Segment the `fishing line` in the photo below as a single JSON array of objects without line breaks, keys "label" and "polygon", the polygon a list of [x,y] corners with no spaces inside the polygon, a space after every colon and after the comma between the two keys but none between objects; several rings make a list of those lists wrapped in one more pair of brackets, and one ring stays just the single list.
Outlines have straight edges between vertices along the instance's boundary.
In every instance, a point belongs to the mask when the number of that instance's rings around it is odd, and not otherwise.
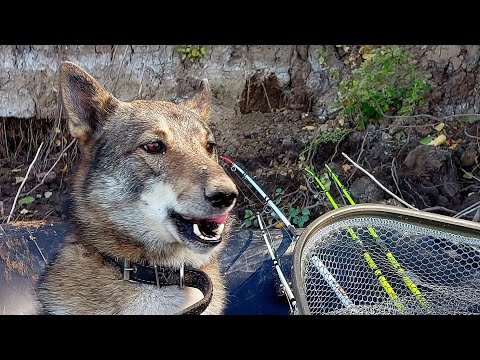
[{"label": "fishing line", "polygon": [[[369,227],[368,230],[377,245],[381,247],[390,263],[397,272],[397,273],[402,279],[408,289],[411,292],[422,307],[428,310],[428,305],[426,300],[421,292],[405,271],[400,265],[392,253],[386,249],[383,245],[379,240],[379,236],[372,227]],[[341,189],[340,193],[344,195],[342,198],[345,197],[351,205],[357,205],[344,185],[340,181],[338,177],[327,164],[325,164],[330,176],[334,181]],[[313,176],[317,177],[315,174]]]},{"label": "fishing line", "polygon": [[[364,259],[369,267],[373,272],[380,284],[396,307],[400,312],[404,312],[405,308],[404,304],[399,300],[398,296],[388,281],[385,276],[378,267],[363,243],[352,228],[348,228],[347,230],[351,237],[354,242],[359,245]],[[312,177],[320,187],[334,208],[335,209],[339,209],[337,204],[324,184],[315,174],[314,172],[308,168],[305,168],[305,172]]]}]

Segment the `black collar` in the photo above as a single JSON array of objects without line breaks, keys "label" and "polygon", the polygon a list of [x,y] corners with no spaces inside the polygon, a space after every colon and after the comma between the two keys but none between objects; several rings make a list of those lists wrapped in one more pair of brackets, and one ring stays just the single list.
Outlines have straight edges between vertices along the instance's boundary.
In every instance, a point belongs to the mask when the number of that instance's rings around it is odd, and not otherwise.
[{"label": "black collar", "polygon": [[103,258],[118,267],[124,276],[124,280],[132,282],[136,282],[158,286],[172,285],[194,287],[198,289],[202,292],[204,297],[196,303],[177,313],[177,315],[197,315],[202,313],[210,303],[213,295],[213,285],[211,280],[206,273],[200,270],[189,267],[182,269],[178,269],[158,266],[156,267],[138,263],[131,263],[127,260],[122,260],[102,254]]}]

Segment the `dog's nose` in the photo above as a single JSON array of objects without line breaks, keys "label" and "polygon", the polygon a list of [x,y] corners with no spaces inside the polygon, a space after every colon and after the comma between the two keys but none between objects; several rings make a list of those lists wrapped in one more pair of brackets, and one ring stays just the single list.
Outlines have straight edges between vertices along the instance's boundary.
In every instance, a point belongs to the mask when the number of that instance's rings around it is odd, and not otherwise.
[{"label": "dog's nose", "polygon": [[207,200],[212,206],[220,208],[227,207],[231,205],[234,202],[238,195],[237,192],[231,191],[217,191],[213,193],[205,196]]}]

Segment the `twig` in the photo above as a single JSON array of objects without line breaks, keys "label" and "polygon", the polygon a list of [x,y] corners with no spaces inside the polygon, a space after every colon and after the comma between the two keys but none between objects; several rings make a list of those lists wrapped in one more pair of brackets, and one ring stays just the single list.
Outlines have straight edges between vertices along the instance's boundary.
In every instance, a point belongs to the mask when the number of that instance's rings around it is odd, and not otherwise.
[{"label": "twig", "polygon": [[295,194],[301,190],[299,189],[296,190],[287,194],[285,194],[279,197],[279,199],[280,201],[286,199],[286,198],[291,196]]},{"label": "twig", "polygon": [[267,101],[268,107],[269,105],[270,112],[273,112],[269,99],[266,89],[265,85],[264,84],[262,79],[261,83],[262,89],[263,87],[264,93]]},{"label": "twig", "polygon": [[15,209],[15,208],[19,194],[24,185],[33,166],[38,157],[39,154],[43,146],[44,142],[42,142],[39,147],[33,160],[29,167],[25,176],[18,190],[13,203],[12,206],[10,213],[7,219],[7,225],[10,221],[10,219]]},{"label": "twig", "polygon": [[363,172],[368,176],[380,187],[386,192],[392,196],[401,203],[409,208],[416,210],[418,210],[394,194],[385,187],[372,175],[355,162],[351,159],[344,153],[342,151],[342,155],[357,168]]},{"label": "twig", "polygon": [[45,220],[52,212],[53,214],[53,210],[49,210],[42,219],[43,220]]},{"label": "twig", "polygon": [[391,172],[393,180],[400,195],[403,200],[405,200],[401,191],[398,184],[397,173],[395,165],[395,162],[396,158],[393,158],[391,168]]},{"label": "twig", "polygon": [[[429,207],[428,206],[424,199],[412,186],[408,180],[409,179],[404,179],[405,182],[413,193],[420,199],[421,199],[425,207]],[[414,197],[412,195],[413,200],[414,200],[416,205],[418,206],[418,205]]]},{"label": "twig", "polygon": [[34,243],[43,259],[46,265],[48,265],[48,262],[45,257],[43,253],[39,247],[34,236],[30,234],[29,239],[34,242]]},{"label": "twig", "polygon": [[472,205],[461,211],[455,216],[453,217],[459,217],[470,212],[471,212],[471,210],[475,208],[475,210],[477,206],[480,206],[480,200]]},{"label": "twig", "polygon": [[464,216],[468,215],[473,212],[478,210],[479,208],[480,210],[480,205],[477,206],[467,211],[464,210],[464,213],[460,214],[459,212],[455,217],[459,218],[466,217]]},{"label": "twig", "polygon": [[[311,161],[312,159],[315,155],[317,147],[315,144],[316,139],[320,136],[320,127],[318,127],[315,131],[312,137],[313,139],[310,143],[309,145],[307,157],[305,159],[305,163],[309,165],[310,167],[312,166]],[[305,150],[300,154],[302,154],[307,151]]]},{"label": "twig", "polygon": [[480,137],[472,135],[468,133],[466,128],[464,128],[464,132],[466,136],[472,138],[476,140],[480,140]]},{"label": "twig", "polygon": [[478,208],[477,211],[472,220],[474,222],[480,222],[480,208]]},{"label": "twig", "polygon": [[[366,129],[365,133],[361,146],[361,148],[359,154],[357,158],[357,162],[359,162],[359,161],[364,149],[364,145],[366,140],[368,136],[368,132]],[[348,182],[349,184],[350,180],[356,172],[356,170],[355,168],[353,172],[352,172],[347,180],[347,184]]]},{"label": "twig", "polygon": [[423,211],[429,212],[442,211],[447,212],[455,215],[457,212],[453,210],[440,206],[436,206],[434,207],[424,208],[420,210]]},{"label": "twig", "polygon": [[337,154],[338,148],[339,145],[348,134],[349,134],[354,130],[350,130],[344,134],[339,140],[336,145],[335,148],[334,154],[330,157],[329,162],[330,163],[331,163],[333,159],[336,155]]},{"label": "twig", "polygon": [[461,169],[464,173],[469,175],[472,178],[480,182],[480,178],[479,178],[475,176],[471,173],[468,172],[463,169]]},{"label": "twig", "polygon": [[24,195],[28,195],[30,194],[40,186],[43,184],[44,184],[44,182],[49,173],[51,172],[61,159],[64,153],[75,143],[76,139],[73,139],[69,144],[69,145],[64,148],[60,154],[58,158],[53,165],[47,172],[44,176],[39,184],[38,184],[28,192],[25,194],[21,194]]},{"label": "twig", "polygon": [[9,158],[8,141],[6,125],[6,121],[7,120],[3,119],[4,130],[5,144],[6,156],[8,160]]},{"label": "twig", "polygon": [[322,203],[318,201],[317,202],[311,205],[309,205],[302,208],[305,209],[311,209],[316,207],[320,205],[322,205]]},{"label": "twig", "polygon": [[457,114],[440,117],[432,116],[434,115],[424,114],[419,114],[417,115],[397,115],[399,116],[392,115],[394,116],[385,115],[382,117],[389,118],[412,118],[425,117],[433,119],[437,121],[445,120],[451,118],[459,117],[472,116],[480,116],[480,114]]}]

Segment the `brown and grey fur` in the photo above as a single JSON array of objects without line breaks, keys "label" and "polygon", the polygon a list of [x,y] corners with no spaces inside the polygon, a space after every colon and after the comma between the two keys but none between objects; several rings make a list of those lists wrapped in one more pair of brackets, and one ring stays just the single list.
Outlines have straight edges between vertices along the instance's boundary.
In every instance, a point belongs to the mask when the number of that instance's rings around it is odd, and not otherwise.
[{"label": "brown and grey fur", "polygon": [[[169,215],[169,209],[193,218],[201,218],[231,210],[233,204],[226,209],[215,208],[206,201],[206,195],[218,191],[237,193],[236,187],[218,163],[215,152],[209,153],[206,149],[207,142],[215,140],[208,126],[210,111],[208,83],[203,80],[201,91],[191,99],[181,104],[159,101],[140,101],[122,102],[104,89],[97,81],[76,65],[65,61],[60,68],[60,85],[63,104],[68,117],[69,131],[78,141],[81,148],[80,164],[73,181],[72,202],[72,232],[54,263],[50,266],[39,290],[39,298],[46,312],[56,314],[169,314],[177,312],[199,300],[203,296],[197,289],[168,286],[159,289],[150,285],[134,284],[124,280],[119,270],[103,260],[100,253],[136,262],[145,261],[159,265],[179,267],[181,262],[207,272],[213,283],[213,299],[204,314],[220,314],[224,311],[226,292],[217,257],[226,241],[230,220],[226,222],[221,244],[213,246],[189,240],[179,232]],[[168,148],[164,154],[149,154],[141,148],[142,144],[162,140]]]}]

